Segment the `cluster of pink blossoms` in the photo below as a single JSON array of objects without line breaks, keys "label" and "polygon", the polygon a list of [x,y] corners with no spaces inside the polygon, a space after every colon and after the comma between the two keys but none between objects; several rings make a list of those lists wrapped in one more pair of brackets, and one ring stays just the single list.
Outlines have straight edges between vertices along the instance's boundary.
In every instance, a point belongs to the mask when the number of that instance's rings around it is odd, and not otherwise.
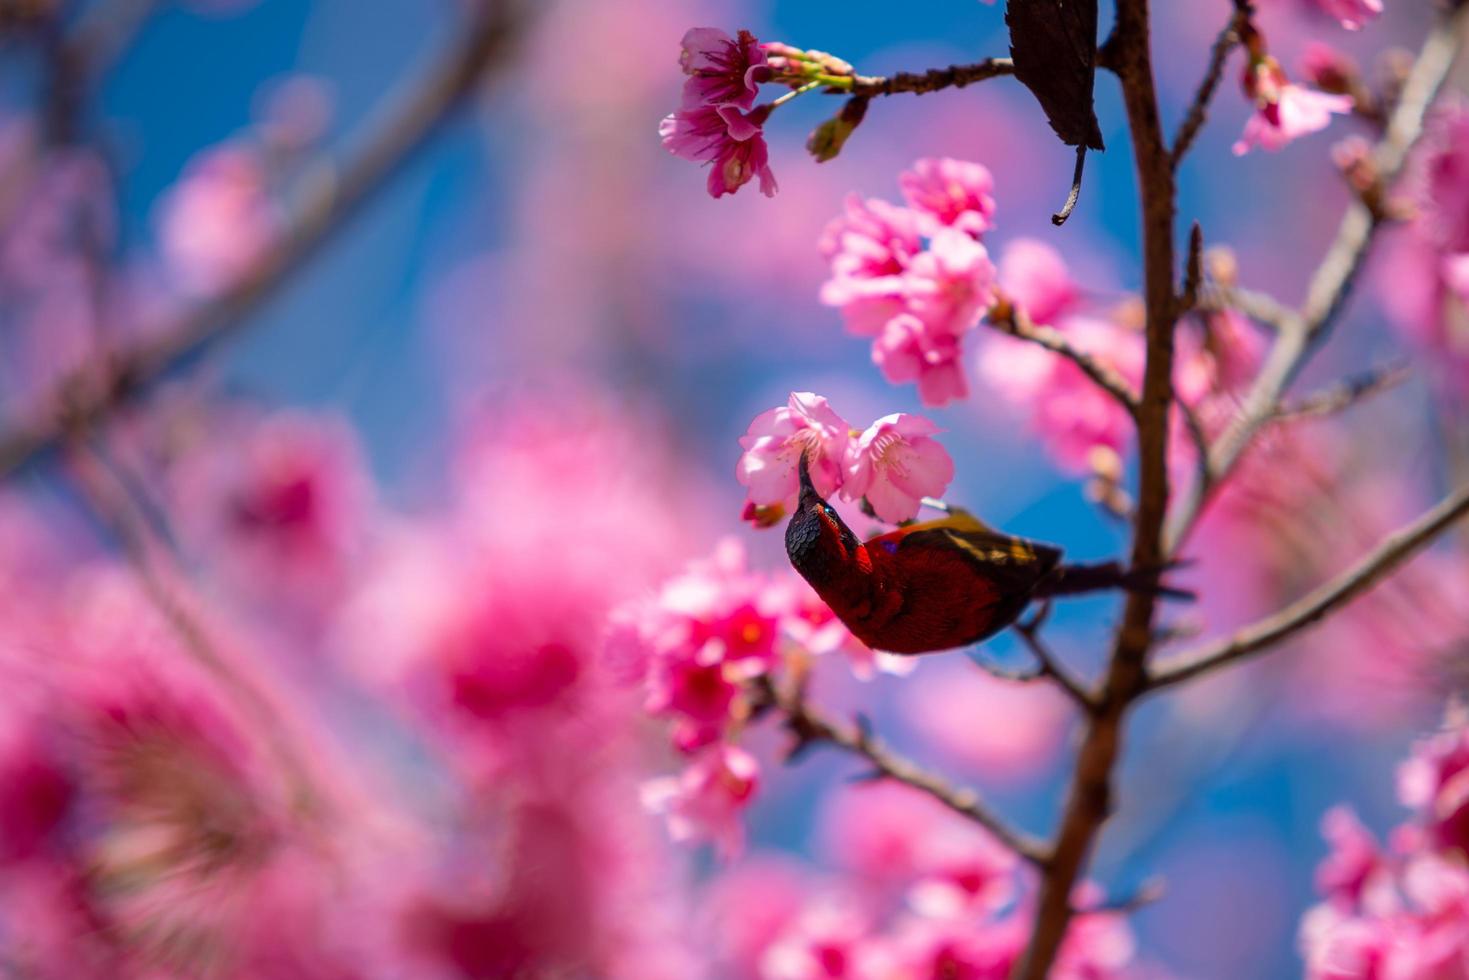
[{"label": "cluster of pink blossoms", "polygon": [[919,160],[898,179],[908,207],[853,195],[848,198],[844,215],[832,221],[823,232],[819,247],[831,266],[831,278],[821,287],[821,302],[840,309],[850,332],[873,338],[872,358],[889,382],[916,382],[923,404],[940,407],[969,393],[961,364],[963,336],[976,326],[993,299],[994,267],[979,237],[992,226],[995,207],[992,176],[982,164],[944,158]]},{"label": "cluster of pink blossoms", "polygon": [[765,49],[750,32],[741,30],[736,39],[716,28],[692,28],[683,36],[680,63],[689,78],[685,81],[680,107],[661,122],[659,132],[664,145],[676,156],[711,166],[707,190],[715,198],[735,192],[757,175],[762,193],[772,197],[778,188],[768,163],[768,148],[761,129],[772,108],[768,105],[752,108],[760,84],[773,78]]},{"label": "cluster of pink blossoms", "polygon": [[1418,217],[1392,242],[1380,277],[1382,301],[1394,325],[1417,346],[1437,356],[1437,367],[1446,372],[1449,390],[1462,390],[1464,378],[1469,378],[1469,331],[1466,327],[1465,310],[1469,308],[1469,110],[1458,104],[1439,110],[1430,120],[1428,131],[1411,164],[1408,181]]},{"label": "cluster of pink blossoms", "polygon": [[664,584],[655,597],[630,603],[614,614],[606,655],[622,676],[642,681],[647,712],[672,721],[672,745],[690,761],[680,776],[655,779],[644,786],[643,802],[652,811],[666,815],[674,839],[712,840],[727,857],[737,853],[743,841],[743,812],[755,795],[760,774],[756,759],[736,743],[762,697],[759,687],[780,678],[787,669],[803,670],[809,658],[841,652],[858,678],[867,679],[877,670],[904,674],[913,662],[871,650],[851,635],[802,579],[789,571],[775,577],[748,570],[740,542],[725,538],[710,556]]},{"label": "cluster of pink blossoms", "polygon": [[866,500],[873,513],[884,522],[897,523],[915,517],[924,497],[941,497],[954,476],[952,458],[933,437],[940,431],[929,419],[901,412],[879,418],[864,430],[854,429],[833,410],[824,397],[808,392],[794,392],[786,406],[776,407],[757,416],[740,442],[744,451],[737,466],[737,480],[749,489],[744,518],[760,526],[770,526],[793,508],[798,496],[798,463],[805,454],[816,490],[826,499],[838,494],[850,501]]},{"label": "cluster of pink blossoms", "polygon": [[[905,785],[865,785],[836,792],[817,830],[833,869],[822,873],[757,853],[714,880],[707,902],[718,929],[712,938],[722,976],[768,980],[826,980],[835,976],[868,980],[917,980],[934,977],[1003,978],[1013,970],[1029,937],[1035,878],[1019,858],[983,831]],[[1051,976],[1068,980],[1107,980],[1136,975],[1135,942],[1122,913],[1081,912],[1071,924]],[[1082,910],[1097,903],[1098,889],[1085,884],[1077,890],[1076,905]]]},{"label": "cluster of pink blossoms", "polygon": [[1469,975],[1469,810],[1469,719],[1460,708],[1451,708],[1444,730],[1417,743],[1398,775],[1399,801],[1415,811],[1415,819],[1396,828],[1384,849],[1347,807],[1336,807],[1326,814],[1321,828],[1332,850],[1317,870],[1317,884],[1325,900],[1308,911],[1301,924],[1300,941],[1310,980],[1344,980],[1373,977],[1409,980],[1444,980]]}]

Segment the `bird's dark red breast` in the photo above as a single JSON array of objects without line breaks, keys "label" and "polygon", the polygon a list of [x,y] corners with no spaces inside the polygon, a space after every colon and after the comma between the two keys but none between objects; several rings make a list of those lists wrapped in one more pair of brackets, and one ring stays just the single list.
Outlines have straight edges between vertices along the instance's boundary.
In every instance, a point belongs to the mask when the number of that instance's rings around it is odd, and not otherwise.
[{"label": "bird's dark red breast", "polygon": [[874,649],[901,654],[915,654],[962,647],[983,639],[1011,624],[1028,603],[1037,585],[1058,566],[1060,550],[996,532],[965,512],[957,512],[941,520],[916,524],[871,538],[816,574],[801,572],[853,634]]}]

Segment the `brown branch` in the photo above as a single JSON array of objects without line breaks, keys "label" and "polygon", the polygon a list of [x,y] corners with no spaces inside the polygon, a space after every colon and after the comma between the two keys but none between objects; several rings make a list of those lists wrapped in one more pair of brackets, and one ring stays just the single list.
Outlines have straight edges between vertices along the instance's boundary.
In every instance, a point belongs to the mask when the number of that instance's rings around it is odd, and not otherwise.
[{"label": "brown branch", "polygon": [[1087,713],[1093,713],[1097,707],[1096,700],[1049,649],[1039,636],[1039,615],[1036,620],[1016,623],[1013,627],[1036,660],[1038,667],[1035,673],[1038,679],[1049,677],[1076,703]]},{"label": "brown branch", "polygon": [[1239,287],[1213,284],[1201,289],[1196,308],[1203,312],[1221,312],[1232,310],[1242,313],[1251,319],[1280,333],[1298,328],[1299,314],[1268,294]]},{"label": "brown branch", "polygon": [[853,76],[846,85],[832,85],[828,90],[869,97],[894,95],[903,93],[921,95],[952,87],[958,88],[991,78],[1014,75],[1014,65],[1010,58],[997,57],[966,65],[954,65],[941,69],[932,69],[919,73],[901,72],[888,76]]},{"label": "brown branch", "polygon": [[1399,385],[1411,375],[1411,369],[1406,362],[1398,361],[1374,369],[1359,376],[1345,379],[1333,385],[1308,395],[1294,403],[1281,405],[1273,417],[1277,421],[1290,421],[1303,418],[1326,416],[1343,411],[1376,394]]},{"label": "brown branch", "polygon": [[[1148,0],[1118,0],[1114,31],[1108,43],[1108,59],[1121,84],[1132,141],[1141,211],[1146,350],[1143,385],[1136,415],[1139,439],[1138,505],[1135,510],[1131,565],[1136,569],[1162,566],[1162,530],[1169,495],[1167,457],[1174,332],[1178,311],[1174,277],[1175,180],[1170,154],[1162,133],[1151,61]],[[1070,898],[1111,808],[1113,771],[1120,752],[1124,717],[1146,684],[1145,662],[1153,640],[1157,595],[1142,590],[1129,595],[1110,655],[1097,710],[1091,716],[1079,750],[1058,832],[1041,880],[1032,935],[1015,975],[1022,980],[1045,980],[1072,918]]]},{"label": "brown branch", "polygon": [[[1284,392],[1326,336],[1345,305],[1385,216],[1356,198],[1348,206],[1335,237],[1312,278],[1300,311],[1281,317],[1278,336],[1240,411],[1210,453],[1211,487],[1216,489],[1238,462],[1261,428],[1271,422]],[[1469,8],[1462,4],[1434,24],[1414,62],[1381,140],[1374,148],[1371,159],[1384,187],[1391,186],[1422,133],[1426,114],[1456,59]],[[1211,496],[1205,487],[1194,484],[1170,518],[1165,538],[1167,554],[1176,553]]]},{"label": "brown branch", "polygon": [[1208,107],[1221,82],[1225,65],[1230,54],[1240,43],[1242,32],[1250,19],[1249,3],[1237,3],[1233,15],[1217,37],[1212,47],[1208,66],[1182,122],[1174,138],[1169,156],[1170,169],[1176,171],[1206,121]]},{"label": "brown branch", "polygon": [[1331,612],[1367,591],[1430,543],[1455,523],[1469,515],[1469,487],[1465,487],[1446,498],[1411,524],[1391,535],[1350,570],[1258,623],[1240,630],[1227,639],[1199,650],[1182,653],[1158,665],[1149,682],[1148,690],[1155,691],[1216,670],[1268,649],[1318,622]]},{"label": "brown branch", "polygon": [[1072,345],[1066,335],[1052,327],[1034,324],[1020,307],[1002,298],[995,303],[986,314],[986,322],[1000,332],[1038,345],[1071,361],[1096,384],[1107,392],[1135,417],[1138,411],[1138,398],[1126,381],[1110,367]]},{"label": "brown branch", "polygon": [[303,184],[292,219],[275,245],[218,296],[144,332],[150,339],[64,377],[41,406],[41,413],[0,434],[0,475],[6,474],[57,443],[73,428],[91,429],[122,403],[191,354],[239,329],[246,315],[308,263],[310,259],[383,184],[419,150],[483,79],[502,66],[521,30],[523,15],[520,3],[487,3],[460,35],[452,52],[436,57],[432,69],[407,95],[385,108],[376,124],[370,125],[358,151],[338,167],[321,167]]},{"label": "brown branch", "polygon": [[1012,829],[990,811],[975,791],[951,786],[943,777],[925,770],[893,752],[871,734],[863,724],[845,728],[814,710],[798,693],[782,693],[770,684],[766,692],[785,716],[787,726],[797,737],[797,750],[812,744],[827,743],[863,758],[883,777],[905,784],[932,797],[953,811],[983,827],[1003,844],[1031,863],[1041,867],[1045,861],[1045,852],[1040,843],[1019,831]]}]

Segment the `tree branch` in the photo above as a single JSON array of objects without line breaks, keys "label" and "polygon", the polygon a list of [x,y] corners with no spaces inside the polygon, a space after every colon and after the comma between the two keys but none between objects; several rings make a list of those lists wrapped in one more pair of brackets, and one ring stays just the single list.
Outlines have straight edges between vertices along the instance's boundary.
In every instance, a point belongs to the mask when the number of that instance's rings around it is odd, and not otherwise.
[{"label": "tree branch", "polygon": [[1469,487],[1465,487],[1445,499],[1418,519],[1387,538],[1372,552],[1345,573],[1267,618],[1236,633],[1230,638],[1202,649],[1177,655],[1158,665],[1148,684],[1148,691],[1155,691],[1213,671],[1270,648],[1318,622],[1331,612],[1362,594],[1424,548],[1456,522],[1469,515]]},{"label": "tree branch", "polygon": [[921,73],[901,72],[888,76],[853,76],[847,85],[829,85],[828,90],[869,97],[894,95],[904,93],[920,95],[952,87],[958,88],[991,78],[1014,75],[1014,66],[1010,58],[997,57],[966,65],[955,65],[940,69],[931,69]]},{"label": "tree branch", "polygon": [[994,304],[986,314],[986,322],[995,329],[1010,336],[1036,344],[1073,362],[1084,374],[1118,401],[1135,418],[1138,412],[1138,398],[1126,381],[1109,366],[1073,346],[1065,335],[1052,327],[1034,324],[1022,309],[1004,298]]},{"label": "tree branch", "polygon": [[[1354,197],[1347,208],[1336,235],[1308,287],[1306,298],[1299,311],[1280,318],[1278,336],[1240,411],[1214,447],[1210,461],[1213,489],[1230,473],[1261,428],[1270,422],[1285,390],[1326,336],[1345,304],[1385,216]],[[1435,23],[1414,62],[1382,139],[1373,150],[1372,161],[1384,187],[1389,187],[1400,173],[1410,151],[1422,134],[1425,116],[1456,59],[1469,7],[1463,4]],[[1196,483],[1170,518],[1165,539],[1165,553],[1175,554],[1207,503],[1210,489]]]},{"label": "tree branch", "polygon": [[217,297],[183,311],[172,320],[145,332],[148,339],[64,377],[34,415],[0,435],[0,475],[6,474],[57,443],[72,429],[91,429],[113,410],[189,355],[239,329],[245,316],[301,268],[385,181],[420,149],[485,76],[503,65],[524,20],[520,3],[504,2],[487,5],[462,32],[453,52],[436,58],[433,68],[407,96],[384,108],[376,125],[370,126],[358,152],[338,167],[321,167],[304,182],[293,217],[276,244]]},{"label": "tree branch", "polygon": [[952,787],[944,778],[921,768],[890,750],[861,724],[850,728],[837,724],[809,706],[800,693],[783,693],[770,684],[765,691],[786,718],[786,725],[797,737],[796,751],[810,744],[827,743],[867,760],[881,776],[905,784],[931,796],[950,809],[983,827],[1003,844],[1034,865],[1042,866],[1046,859],[1043,847],[1030,837],[1008,826],[988,809],[975,791]]},{"label": "tree branch", "polygon": [[1237,3],[1232,17],[1217,37],[1212,47],[1208,66],[1189,108],[1174,138],[1169,156],[1170,169],[1176,171],[1206,121],[1208,107],[1220,84],[1228,57],[1241,40],[1241,33],[1250,20],[1250,10],[1248,2]]},{"label": "tree branch", "polygon": [[1348,378],[1306,396],[1291,404],[1282,404],[1273,416],[1277,422],[1329,415],[1343,411],[1376,394],[1399,385],[1411,375],[1411,368],[1406,362],[1397,361],[1379,367],[1355,377]]},{"label": "tree branch", "polygon": [[[1162,528],[1168,501],[1167,453],[1174,333],[1179,312],[1174,279],[1175,182],[1170,154],[1162,133],[1151,61],[1148,0],[1118,0],[1115,28],[1108,44],[1108,61],[1121,83],[1133,147],[1141,213],[1146,345],[1144,379],[1136,416],[1139,438],[1138,504],[1135,510],[1131,565],[1136,569],[1162,566]],[[1145,663],[1152,641],[1157,595],[1142,590],[1130,593],[1114,640],[1097,710],[1091,715],[1079,752],[1051,857],[1043,871],[1031,940],[1015,974],[1020,980],[1046,980],[1072,916],[1070,896],[1083,871],[1101,827],[1111,811],[1113,770],[1120,752],[1124,717],[1146,682]]]}]

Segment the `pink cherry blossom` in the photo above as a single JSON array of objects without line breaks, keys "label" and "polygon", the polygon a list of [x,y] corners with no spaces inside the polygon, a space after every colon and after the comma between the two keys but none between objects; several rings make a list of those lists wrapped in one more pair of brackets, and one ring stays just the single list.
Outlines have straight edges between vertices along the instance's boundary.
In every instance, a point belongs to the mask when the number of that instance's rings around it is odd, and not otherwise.
[{"label": "pink cherry blossom", "polygon": [[1269,151],[1277,151],[1294,139],[1323,129],[1329,124],[1332,113],[1349,113],[1355,103],[1350,96],[1320,92],[1290,83],[1278,63],[1267,55],[1252,61],[1245,71],[1245,91],[1256,103],[1258,111],[1247,121],[1243,134],[1233,147],[1234,155],[1243,155],[1256,146]]},{"label": "pink cherry blossom", "polygon": [[960,335],[977,325],[981,314],[992,300],[995,269],[984,246],[963,233],[951,228],[941,228],[934,233],[927,250],[914,257],[905,280],[906,292],[912,312],[935,330]]},{"label": "pink cherry blossom", "polygon": [[1018,859],[1015,854],[986,835],[970,841],[957,841],[952,838],[935,842],[932,854],[924,859],[924,873],[912,885],[908,894],[908,904],[918,913],[929,917],[968,920],[997,911],[1010,902],[1016,894],[1016,871]]},{"label": "pink cherry blossom", "polygon": [[848,480],[843,492],[853,500],[864,496],[879,518],[891,524],[914,518],[924,496],[941,497],[954,477],[954,464],[946,451],[932,436],[941,431],[934,423],[920,416],[897,412],[875,421],[852,445],[848,465]]},{"label": "pink cherry blossom", "polygon": [[1062,255],[1050,245],[1037,239],[1020,238],[1009,241],[1001,253],[998,272],[998,288],[1010,302],[1025,312],[1034,324],[1053,325],[1061,316],[1074,310],[1080,299],[1080,288],[1072,279]]},{"label": "pink cherry blossom", "polygon": [[690,28],[681,41],[680,64],[685,74],[690,76],[684,84],[682,108],[689,109],[708,105],[717,106],[731,104],[747,110],[753,105],[760,83],[769,79],[771,71],[767,65],[766,50],[749,31],[740,30],[736,39],[716,28]]},{"label": "pink cherry blossom", "polygon": [[769,107],[745,112],[735,105],[728,104],[719,106],[704,105],[680,110],[664,118],[658,130],[664,146],[674,155],[684,159],[710,165],[708,192],[714,198],[734,192],[758,176],[761,192],[769,197],[776,193],[777,185],[768,162],[768,149],[762,129]]},{"label": "pink cherry blossom", "polygon": [[904,274],[923,247],[919,232],[920,218],[917,212],[876,199],[866,199],[854,194],[846,198],[843,216],[829,222],[820,239],[820,252],[831,264],[832,277],[821,286],[820,300],[841,310],[848,329],[857,334],[868,336],[879,333],[886,322],[906,309]]},{"label": "pink cherry blossom", "polygon": [[1348,807],[1339,806],[1331,808],[1323,817],[1321,825],[1322,835],[1333,849],[1317,868],[1316,887],[1324,896],[1346,908],[1359,908],[1370,890],[1387,872],[1382,855],[1374,838]]},{"label": "pink cherry blossom", "polygon": [[744,838],[743,815],[757,789],[760,767],[752,755],[735,746],[724,744],[705,749],[678,777],[663,777],[643,784],[642,798],[645,808],[666,817],[670,834],[676,841],[705,840],[712,842],[722,857],[732,860],[742,850]]},{"label": "pink cherry blossom", "polygon": [[918,212],[926,234],[931,235],[940,227],[951,227],[975,237],[991,228],[996,205],[992,195],[993,179],[987,168],[977,163],[949,158],[924,158],[915,162],[912,168],[899,176],[899,183],[906,201]]},{"label": "pink cherry blossom", "polygon": [[162,253],[179,286],[191,294],[212,294],[234,283],[269,247],[277,233],[278,219],[268,193],[264,161],[257,152],[244,145],[226,144],[200,154],[189,162],[176,185],[165,194],[159,207],[158,222]]},{"label": "pink cherry blossom", "polygon": [[737,465],[736,477],[749,491],[748,500],[756,505],[784,504],[789,510],[799,497],[798,464],[803,455],[807,457],[814,486],[823,497],[830,497],[843,485],[851,426],[831,409],[825,398],[810,392],[792,392],[787,405],[766,411],[754,419],[740,443],[744,451]]},{"label": "pink cherry blossom", "polygon": [[1316,0],[1317,4],[1325,13],[1339,21],[1345,29],[1356,31],[1360,29],[1383,12],[1383,0]]},{"label": "pink cherry blossom", "polygon": [[761,975],[769,980],[831,980],[835,978],[876,976],[868,968],[871,922],[853,902],[824,895],[809,903],[766,952],[761,963]]},{"label": "pink cherry blossom", "polygon": [[900,313],[887,321],[872,344],[872,360],[887,380],[893,383],[917,382],[920,401],[927,407],[941,407],[953,401],[967,397],[969,391],[961,360],[961,342],[959,337],[944,330],[935,330],[925,321],[910,313]]},{"label": "pink cherry blossom", "polygon": [[1458,720],[1444,730],[1415,744],[1412,754],[1399,770],[1398,788],[1400,802],[1419,811],[1433,846],[1446,849],[1457,849],[1469,855],[1469,726]]}]

